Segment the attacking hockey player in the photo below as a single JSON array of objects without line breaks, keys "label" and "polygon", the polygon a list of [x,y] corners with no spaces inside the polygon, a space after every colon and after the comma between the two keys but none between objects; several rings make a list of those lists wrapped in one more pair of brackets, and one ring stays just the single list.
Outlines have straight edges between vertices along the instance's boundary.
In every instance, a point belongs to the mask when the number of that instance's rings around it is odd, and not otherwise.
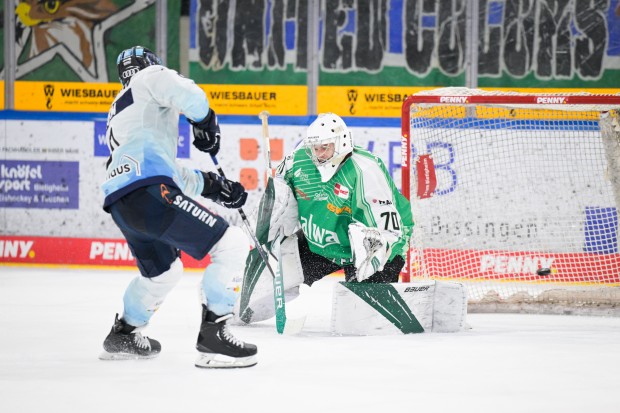
[{"label": "attacking hockey player", "polygon": [[104,207],[124,235],[141,273],[131,281],[124,294],[124,310],[121,318],[116,316],[113,327],[103,343],[102,359],[120,359],[153,358],[161,352],[161,346],[158,341],[140,334],[170,291],[178,282],[183,272],[180,250],[199,260],[211,253],[211,263],[206,269],[201,281],[202,299],[202,321],[196,345],[199,354],[195,366],[211,368],[248,367],[256,364],[257,346],[237,340],[229,331],[226,322],[231,318],[244,268],[241,258],[248,254],[249,246],[245,233],[201,205],[197,200],[201,196],[228,208],[240,208],[246,201],[247,193],[241,184],[223,178],[215,173],[186,168],[176,163],[179,113],[183,112],[193,126],[194,144],[201,151],[214,155],[219,151],[221,134],[216,115],[203,92],[194,82],[163,66],[160,59],[151,51],[141,46],[136,46],[122,52],[117,59],[119,78],[123,87],[110,108],[106,136],[111,155],[107,163],[107,178],[102,186],[105,198]]},{"label": "attacking hockey player", "polygon": [[[342,268],[347,282],[377,283],[393,283],[398,281],[413,226],[410,203],[397,189],[381,159],[369,152],[353,145],[352,134],[341,117],[332,113],[320,114],[308,128],[304,142],[278,166],[273,192],[267,191],[261,200],[257,222],[257,238],[279,255],[287,301],[296,297],[301,283],[309,285]],[[246,268],[238,314],[245,323],[264,320],[274,315],[273,289],[270,276],[264,272],[264,264],[251,252]]]}]

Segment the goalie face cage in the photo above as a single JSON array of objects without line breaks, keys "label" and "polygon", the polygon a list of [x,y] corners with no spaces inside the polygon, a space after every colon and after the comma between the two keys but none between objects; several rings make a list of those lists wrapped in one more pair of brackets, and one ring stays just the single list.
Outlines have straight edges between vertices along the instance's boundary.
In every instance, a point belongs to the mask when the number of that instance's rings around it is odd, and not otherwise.
[{"label": "goalie face cage", "polygon": [[429,278],[463,282],[467,287],[470,311],[572,312],[620,315],[620,255],[618,247],[618,206],[620,202],[620,127],[618,123],[619,96],[579,94],[530,94],[491,92],[461,88],[446,88],[413,94],[404,101],[402,115],[402,193],[411,200],[415,226],[402,280]]}]

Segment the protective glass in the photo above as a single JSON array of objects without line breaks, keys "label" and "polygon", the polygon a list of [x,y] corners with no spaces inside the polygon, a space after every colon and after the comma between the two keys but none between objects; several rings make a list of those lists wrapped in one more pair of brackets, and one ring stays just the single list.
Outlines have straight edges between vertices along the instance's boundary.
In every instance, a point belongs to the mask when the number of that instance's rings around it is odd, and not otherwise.
[{"label": "protective glass", "polygon": [[306,152],[311,159],[315,165],[320,165],[330,161],[337,155],[336,149],[337,145],[337,139],[331,138],[330,139],[318,140],[307,139],[304,143],[304,147]]}]

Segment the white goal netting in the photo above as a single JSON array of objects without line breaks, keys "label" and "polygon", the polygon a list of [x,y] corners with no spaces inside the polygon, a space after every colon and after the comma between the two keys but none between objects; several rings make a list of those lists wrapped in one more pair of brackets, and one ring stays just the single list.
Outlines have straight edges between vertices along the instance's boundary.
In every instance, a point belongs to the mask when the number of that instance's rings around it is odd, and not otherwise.
[{"label": "white goal netting", "polygon": [[431,278],[461,281],[467,286],[471,309],[549,312],[555,305],[562,312],[578,307],[614,312],[620,305],[620,253],[618,247],[618,201],[620,197],[620,127],[618,123],[619,96],[601,96],[585,94],[530,94],[490,92],[460,88],[448,88],[424,92],[408,97],[403,106],[403,193],[411,199],[415,226],[407,269],[402,279]]}]

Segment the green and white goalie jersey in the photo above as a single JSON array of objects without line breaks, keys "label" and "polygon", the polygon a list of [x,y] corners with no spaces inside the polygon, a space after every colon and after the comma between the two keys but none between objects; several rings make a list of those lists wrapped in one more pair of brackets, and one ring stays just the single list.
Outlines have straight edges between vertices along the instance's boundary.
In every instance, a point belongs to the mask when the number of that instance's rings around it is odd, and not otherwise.
[{"label": "green and white goalie jersey", "polygon": [[396,188],[382,160],[368,151],[355,146],[351,156],[345,160],[335,175],[328,182],[321,182],[321,175],[304,148],[300,148],[287,157],[278,167],[278,175],[283,178],[294,193],[298,206],[298,217],[311,251],[331,260],[341,266],[353,264],[352,252],[348,235],[349,223],[359,222],[368,227],[375,227],[382,231],[389,231],[398,238],[391,246],[390,262],[396,255],[404,256],[409,245],[413,225],[410,203]]}]

